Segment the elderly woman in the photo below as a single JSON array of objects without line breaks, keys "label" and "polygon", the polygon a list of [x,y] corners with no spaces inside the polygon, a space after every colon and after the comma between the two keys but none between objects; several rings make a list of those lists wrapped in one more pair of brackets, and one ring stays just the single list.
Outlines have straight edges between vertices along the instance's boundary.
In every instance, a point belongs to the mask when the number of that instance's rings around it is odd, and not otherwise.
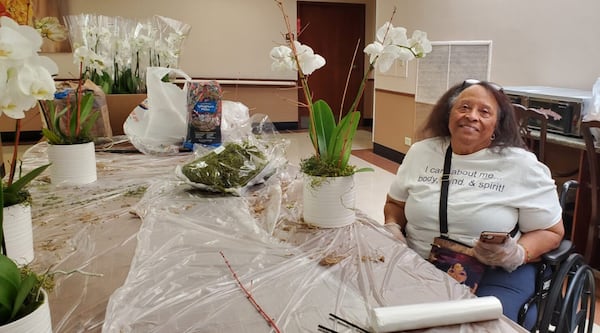
[{"label": "elderly woman", "polygon": [[[520,306],[534,293],[536,267],[530,263],[538,260],[541,255],[557,247],[564,236],[562,213],[555,184],[547,167],[538,161],[534,154],[526,150],[519,133],[511,102],[499,86],[486,81],[468,80],[448,90],[438,101],[424,126],[425,139],[412,145],[405,157],[389,190],[384,208],[385,226],[397,237],[422,256],[427,259],[434,238],[440,235],[439,203],[440,199],[440,184],[446,151],[451,148],[451,164],[447,202],[447,237],[473,247],[476,258],[487,266],[476,290],[478,296],[496,295],[502,303],[504,314],[516,322]],[[500,244],[483,243],[479,238],[482,231],[513,232],[514,236]],[[524,326],[530,328],[535,322],[536,311],[529,311]]]}]

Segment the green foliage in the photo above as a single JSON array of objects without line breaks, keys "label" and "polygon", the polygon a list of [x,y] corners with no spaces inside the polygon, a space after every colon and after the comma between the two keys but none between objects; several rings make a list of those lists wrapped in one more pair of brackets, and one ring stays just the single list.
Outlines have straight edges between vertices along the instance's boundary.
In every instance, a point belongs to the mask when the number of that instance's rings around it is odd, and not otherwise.
[{"label": "green foliage", "polygon": [[218,151],[214,150],[207,154],[189,163],[185,164],[182,168],[182,173],[192,182],[206,185],[216,191],[225,192],[229,189],[243,187],[263,170],[267,164],[266,158],[259,148],[246,142],[239,144],[231,142],[225,144],[222,151]]},{"label": "green foliage", "polygon": [[0,255],[0,326],[13,322],[29,314],[39,307],[44,301],[41,292],[42,286],[50,286],[53,284],[47,280],[52,279],[50,275],[39,276],[26,267],[20,268],[10,259],[4,255]]},{"label": "green foliage", "polygon": [[142,81],[139,76],[135,75],[131,68],[122,69],[117,63],[113,63],[114,67],[112,75],[109,73],[104,71],[92,70],[87,69],[83,74],[83,78],[87,78],[93,82],[103,90],[105,94],[132,94],[139,93],[141,90]]},{"label": "green foliage", "polygon": [[111,91],[105,91],[105,93],[110,94],[132,94],[140,92],[141,80],[138,76],[134,75],[133,71],[129,68],[121,72],[120,72],[118,64],[115,63],[115,79],[110,90]]},{"label": "green foliage", "polygon": [[[47,125],[47,127],[42,129],[42,132],[50,144],[57,145],[64,145],[84,143],[93,141],[93,137],[91,131],[100,113],[93,110],[94,100],[94,96],[92,92],[87,92],[81,96],[80,94],[75,94],[75,98],[72,101],[71,96],[67,96],[65,106],[62,110],[57,110],[55,101],[51,100],[46,102],[45,107],[41,106],[43,111]],[[78,103],[81,103],[79,108]]]},{"label": "green foliage", "polygon": [[348,162],[351,154],[352,144],[359,123],[360,113],[356,111],[349,112],[336,125],[333,113],[329,105],[324,100],[317,100],[313,105],[314,131],[312,122],[309,130],[312,142],[318,149],[318,155],[313,156],[308,159],[301,161],[300,168],[305,173],[314,176],[332,177],[353,175],[355,172],[374,171],[370,168],[365,168],[357,169],[353,166],[349,166]]},{"label": "green foliage", "polygon": [[30,198],[29,192],[25,188],[26,184],[27,185],[47,169],[51,164],[47,164],[42,166],[38,167],[26,174],[22,176],[11,184],[2,184],[3,200],[2,199],[3,207],[7,207],[29,200]]}]

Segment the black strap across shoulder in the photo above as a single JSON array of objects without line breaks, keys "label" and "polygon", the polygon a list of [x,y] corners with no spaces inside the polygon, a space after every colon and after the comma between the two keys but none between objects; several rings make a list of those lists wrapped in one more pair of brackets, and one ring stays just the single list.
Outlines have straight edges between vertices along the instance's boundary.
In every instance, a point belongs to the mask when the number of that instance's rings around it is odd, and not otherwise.
[{"label": "black strap across shoulder", "polygon": [[[446,151],[445,156],[444,163],[443,172],[441,180],[441,188],[439,206],[439,213],[440,233],[442,237],[447,237],[448,230],[447,213],[448,189],[449,185],[450,171],[451,167],[452,151],[451,145],[449,145]],[[510,233],[511,237],[515,236],[518,230],[518,223]]]},{"label": "black strap across shoulder", "polygon": [[439,214],[440,232],[442,236],[447,236],[448,231],[447,216],[447,210],[448,192],[450,172],[451,165],[452,151],[451,145],[449,145],[446,151],[444,162],[443,172],[441,180],[441,189],[439,205]]}]

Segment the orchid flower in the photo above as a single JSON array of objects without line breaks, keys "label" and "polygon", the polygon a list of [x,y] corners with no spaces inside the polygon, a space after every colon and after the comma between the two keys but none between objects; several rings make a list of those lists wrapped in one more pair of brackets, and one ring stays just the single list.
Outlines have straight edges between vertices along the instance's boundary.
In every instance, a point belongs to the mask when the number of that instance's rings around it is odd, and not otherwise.
[{"label": "orchid flower", "polygon": [[364,52],[370,56],[370,64],[378,68],[380,72],[384,72],[388,71],[395,60],[409,61],[419,57],[423,57],[427,53],[431,52],[432,48],[426,33],[418,30],[414,31],[411,39],[407,38],[406,29],[402,27],[394,27],[390,22],[386,22],[383,26],[379,28],[376,34],[377,40],[365,47]]},{"label": "orchid flower", "polygon": [[55,87],[52,75],[58,73],[58,68],[54,62],[48,58],[39,56],[38,53],[43,41],[39,32],[32,27],[24,25],[20,25],[8,17],[0,17],[0,114],[6,114],[9,118],[21,119],[25,116],[24,112],[35,106],[37,100],[46,100],[54,98]]},{"label": "orchid flower", "polygon": [[[307,76],[325,65],[326,61],[322,56],[314,53],[313,49],[294,40],[287,40],[287,45],[273,47],[270,52],[270,57],[273,61],[271,66],[272,70],[296,70],[309,114],[309,136],[315,150],[315,155],[301,163],[301,171],[314,176],[335,176],[348,175],[365,170],[352,167],[348,165],[353,139],[359,123],[360,113],[357,109],[370,74],[376,67],[383,72],[387,71],[397,59],[406,61],[424,56],[431,51],[431,45],[427,38],[426,32],[414,31],[412,38],[407,38],[406,29],[402,27],[394,27],[390,22],[386,22],[376,33],[376,41],[365,47],[364,52],[370,56],[369,67],[364,74],[356,95],[348,111],[344,114],[342,109],[339,113],[339,121],[335,121],[333,112],[327,102],[321,99],[313,102],[313,95],[309,87]],[[282,0],[275,0],[282,13],[287,31],[286,36],[293,36],[291,20],[285,11]]]},{"label": "orchid flower", "polygon": [[[294,45],[302,73],[306,75],[310,75],[316,70],[324,66],[326,62],[322,56],[314,53],[313,49],[294,40]],[[272,69],[278,70],[280,69],[297,70],[296,61],[294,58],[294,54],[291,48],[287,46],[277,46],[271,50],[270,55],[273,60]]]},{"label": "orchid flower", "polygon": [[103,71],[106,67],[106,63],[103,58],[87,47],[85,46],[81,46],[77,48],[73,51],[74,64],[83,64],[83,67],[99,71]]}]

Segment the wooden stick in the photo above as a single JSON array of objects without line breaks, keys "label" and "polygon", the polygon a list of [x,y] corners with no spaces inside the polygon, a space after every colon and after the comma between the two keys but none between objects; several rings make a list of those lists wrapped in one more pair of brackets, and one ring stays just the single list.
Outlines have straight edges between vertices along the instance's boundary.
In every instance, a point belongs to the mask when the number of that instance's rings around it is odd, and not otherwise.
[{"label": "wooden stick", "polygon": [[239,279],[236,273],[231,266],[229,262],[222,251],[219,251],[231,273],[241,289],[245,293],[247,298],[256,309],[277,333],[281,333],[281,332],[277,325],[272,318],[267,315],[267,314],[260,306],[253,297],[251,293],[245,288]]}]

